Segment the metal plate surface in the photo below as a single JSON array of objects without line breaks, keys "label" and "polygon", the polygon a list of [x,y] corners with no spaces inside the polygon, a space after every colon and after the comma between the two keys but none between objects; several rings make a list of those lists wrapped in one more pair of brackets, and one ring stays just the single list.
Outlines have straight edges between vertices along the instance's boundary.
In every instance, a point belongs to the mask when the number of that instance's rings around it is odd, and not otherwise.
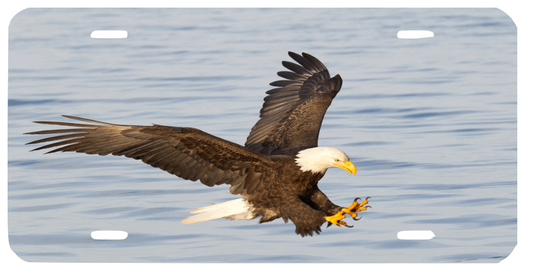
[{"label": "metal plate surface", "polygon": [[[14,17],[9,28],[9,175],[9,239],[12,250],[25,261],[40,262],[419,262],[498,262],[509,256],[517,242],[517,149],[516,26],[505,13],[497,9],[39,9],[26,9]],[[30,122],[37,120],[62,120],[62,113],[120,124],[191,126],[242,145],[258,116],[268,83],[278,79],[282,60],[290,60],[287,51],[307,52],[322,60],[332,75],[341,74],[345,83],[329,109],[322,127],[319,145],[337,147],[348,153],[359,170],[354,178],[340,170],[330,170],[318,185],[336,204],[347,205],[356,197],[371,196],[371,207],[352,228],[324,227],[320,236],[302,238],[294,233],[293,223],[217,220],[185,226],[180,222],[192,209],[233,199],[226,186],[208,188],[197,182],[186,181],[128,158],[64,153],[45,155],[24,144],[35,139],[22,133],[48,128]],[[424,39],[401,39],[404,30],[426,30]],[[99,38],[95,30],[121,30],[116,38]],[[118,240],[102,240],[100,231],[114,231]]]}]

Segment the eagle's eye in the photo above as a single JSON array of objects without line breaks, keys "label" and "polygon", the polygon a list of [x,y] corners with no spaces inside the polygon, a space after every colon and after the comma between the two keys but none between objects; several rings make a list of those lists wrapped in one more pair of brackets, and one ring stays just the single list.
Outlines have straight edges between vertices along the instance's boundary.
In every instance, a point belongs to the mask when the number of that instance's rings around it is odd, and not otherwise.
[{"label": "eagle's eye", "polygon": [[335,162],[340,162],[341,160],[337,158],[336,157]]}]

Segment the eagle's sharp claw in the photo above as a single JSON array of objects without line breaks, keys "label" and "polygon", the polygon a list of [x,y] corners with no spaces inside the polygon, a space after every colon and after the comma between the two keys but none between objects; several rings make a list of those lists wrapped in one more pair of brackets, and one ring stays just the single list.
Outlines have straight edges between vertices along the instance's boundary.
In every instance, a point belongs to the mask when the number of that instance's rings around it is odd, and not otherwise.
[{"label": "eagle's sharp claw", "polygon": [[353,203],[349,206],[345,208],[343,208],[338,212],[334,215],[330,216],[328,216],[325,218],[328,223],[327,227],[331,226],[331,224],[335,224],[337,226],[343,225],[344,226],[352,228],[354,226],[350,226],[346,224],[347,223],[341,220],[346,217],[345,215],[346,213],[350,215],[355,221],[359,221],[362,217],[356,218],[359,215],[355,212],[365,211],[372,206],[366,206],[370,197],[367,197],[365,200],[359,203],[360,198],[355,198]]}]

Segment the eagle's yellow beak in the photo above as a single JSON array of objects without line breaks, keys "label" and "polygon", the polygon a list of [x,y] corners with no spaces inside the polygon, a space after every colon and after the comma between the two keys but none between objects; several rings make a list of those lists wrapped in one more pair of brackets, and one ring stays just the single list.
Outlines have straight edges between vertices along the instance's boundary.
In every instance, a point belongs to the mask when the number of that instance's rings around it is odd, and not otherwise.
[{"label": "eagle's yellow beak", "polygon": [[343,164],[335,164],[336,166],[345,170],[351,174],[354,175],[356,174],[357,170],[354,164],[349,161],[348,161]]}]

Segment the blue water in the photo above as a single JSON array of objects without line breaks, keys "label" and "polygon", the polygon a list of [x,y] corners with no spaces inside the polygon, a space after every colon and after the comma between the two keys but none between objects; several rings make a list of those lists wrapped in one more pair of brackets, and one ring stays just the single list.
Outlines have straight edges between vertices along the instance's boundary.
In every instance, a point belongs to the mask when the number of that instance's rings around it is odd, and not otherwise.
[{"label": "blue water", "polygon": [[[496,9],[75,9],[27,9],[16,15],[10,26],[9,55],[9,240],[12,248],[23,260],[65,262],[499,262],[511,253],[516,243],[517,140],[516,27],[507,15]],[[355,228],[324,227],[320,236],[302,238],[294,233],[294,226],[280,220],[260,225],[255,221],[217,220],[185,226],[180,221],[194,208],[234,199],[225,186],[208,188],[199,183],[186,181],[132,159],[65,153],[44,155],[23,144],[36,138],[21,133],[49,128],[30,122],[37,120],[62,120],[62,113],[120,124],[192,126],[242,145],[255,122],[269,83],[275,80],[288,51],[309,52],[323,61],[333,75],[341,74],[345,84],[332,104],[323,123],[319,145],[336,147],[348,153],[359,170],[355,177],[339,169],[330,170],[318,186],[337,204],[348,206],[355,197],[370,197],[371,210],[362,213],[360,222],[347,221]],[[95,230],[127,230],[129,237],[122,241],[93,241],[89,234]],[[111,40],[90,39],[90,32],[99,29],[124,29],[130,34],[127,39]],[[397,232],[405,230],[432,230],[437,237],[426,241],[397,240]],[[434,38],[415,40],[397,39],[396,32],[407,29],[433,30]]]}]

